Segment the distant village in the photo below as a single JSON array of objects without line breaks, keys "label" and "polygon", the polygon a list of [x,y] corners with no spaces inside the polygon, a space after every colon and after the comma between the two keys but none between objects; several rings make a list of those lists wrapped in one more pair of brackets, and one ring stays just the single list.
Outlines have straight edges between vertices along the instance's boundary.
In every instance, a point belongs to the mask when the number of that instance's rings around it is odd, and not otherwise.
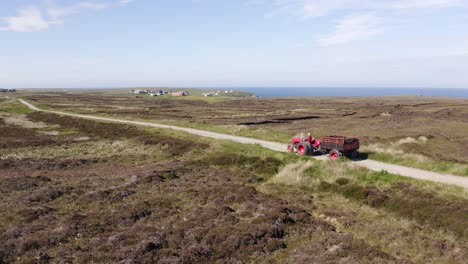
[{"label": "distant village", "polygon": [[[131,90],[127,93],[131,94],[142,95],[144,94],[150,96],[179,96],[177,97],[183,96],[187,96],[191,95],[188,92],[184,91],[173,91],[153,90],[140,90],[134,89],[136,90]],[[217,90],[219,91],[214,91],[203,93],[201,94],[206,97],[231,96],[235,93],[234,92],[233,90],[227,90],[223,91]]]},{"label": "distant village", "polygon": [[12,89],[0,88],[0,92],[3,93],[12,93],[16,92],[16,89]]},{"label": "distant village", "polygon": [[188,96],[189,94],[188,92],[182,91],[175,91],[177,92],[172,91],[154,90],[131,90],[127,93],[131,94],[135,94],[138,95],[145,94],[151,96],[162,96],[166,95],[173,96]]},{"label": "distant village", "polygon": [[208,97],[225,96],[233,94],[235,92],[232,90],[227,91],[229,90],[227,90],[223,92],[218,90],[219,91],[215,91],[206,93],[202,93],[203,96]]}]

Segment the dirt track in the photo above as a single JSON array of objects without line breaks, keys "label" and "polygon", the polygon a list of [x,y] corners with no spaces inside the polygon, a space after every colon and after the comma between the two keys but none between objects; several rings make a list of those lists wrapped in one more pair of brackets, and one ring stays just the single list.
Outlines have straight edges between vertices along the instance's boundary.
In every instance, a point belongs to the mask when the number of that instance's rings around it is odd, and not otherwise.
[{"label": "dirt track", "polygon": [[[19,101],[31,109],[36,111],[40,111],[75,117],[120,123],[154,127],[159,128],[170,129],[211,138],[229,140],[245,144],[258,144],[264,147],[277,151],[286,151],[286,144],[279,143],[244,137],[236,136],[213,132],[195,129],[175,126],[144,122],[109,118],[87,115],[75,114],[57,111],[39,109],[33,105],[23,100],[19,99]],[[417,179],[456,185],[468,189],[468,177],[464,177],[446,174],[442,174],[398,165],[390,164],[372,160],[364,160],[360,161],[355,161],[354,164],[361,166],[374,171],[380,171],[384,170],[392,173]],[[315,157],[319,159],[323,159],[326,157]]]}]

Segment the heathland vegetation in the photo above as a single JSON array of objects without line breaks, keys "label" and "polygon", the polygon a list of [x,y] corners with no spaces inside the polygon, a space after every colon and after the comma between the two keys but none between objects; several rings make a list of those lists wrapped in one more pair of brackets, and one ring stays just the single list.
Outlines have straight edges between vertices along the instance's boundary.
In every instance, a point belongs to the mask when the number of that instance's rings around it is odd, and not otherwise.
[{"label": "heathland vegetation", "polygon": [[365,152],[372,159],[439,172],[464,176],[468,176],[468,138],[466,132],[468,128],[468,103],[466,99],[430,98],[413,96],[370,98],[339,97],[335,98],[215,98],[207,101],[205,97],[175,98],[163,98],[129,95],[121,90],[67,92],[33,94],[27,97],[40,107],[79,113],[158,122],[262,139],[286,143],[295,135],[310,132],[317,137],[333,134],[341,134],[359,136]]},{"label": "heathland vegetation", "polygon": [[[255,145],[242,145],[227,141],[199,138],[180,132],[93,121],[29,111],[10,99],[0,99],[1,116],[0,123],[0,205],[4,212],[0,216],[0,262],[108,262],[214,263],[219,262],[286,263],[463,263],[468,257],[467,191],[461,188],[411,179],[384,172],[374,172],[354,167],[346,161],[333,162],[313,160],[268,150]],[[147,101],[137,101],[131,107],[124,98],[120,109],[114,101],[97,106],[97,99],[84,99],[83,95],[66,95],[53,100],[45,95],[34,95],[35,103],[78,112],[93,111],[99,114],[135,117],[140,110],[142,119],[157,119],[156,110],[141,111]],[[438,135],[432,131],[434,138],[416,131],[406,136],[422,141],[421,135],[428,138],[429,142],[412,142],[407,144],[429,144]],[[379,141],[366,134],[370,148],[387,147],[373,144],[397,142],[382,137]],[[174,119],[186,123],[187,110],[181,110]],[[176,101],[163,102],[166,106],[159,109],[173,108]],[[211,124],[205,120],[207,127],[226,129],[223,125]],[[248,133],[262,133],[262,126]],[[197,108],[198,103],[184,100]],[[219,111],[232,111],[218,106]],[[450,160],[451,164],[460,164],[455,160]]]}]

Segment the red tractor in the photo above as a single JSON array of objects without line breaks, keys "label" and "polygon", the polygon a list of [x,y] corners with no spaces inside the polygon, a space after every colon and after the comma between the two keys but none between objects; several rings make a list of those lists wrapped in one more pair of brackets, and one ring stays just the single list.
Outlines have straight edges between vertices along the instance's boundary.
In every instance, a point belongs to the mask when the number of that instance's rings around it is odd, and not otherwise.
[{"label": "red tractor", "polygon": [[288,152],[295,153],[301,156],[312,155],[326,154],[328,152],[330,159],[335,160],[339,159],[342,155],[352,159],[356,158],[358,154],[357,150],[358,150],[360,146],[358,138],[342,136],[326,136],[319,139],[315,139],[309,140],[301,138],[293,138],[290,145],[288,145]]}]

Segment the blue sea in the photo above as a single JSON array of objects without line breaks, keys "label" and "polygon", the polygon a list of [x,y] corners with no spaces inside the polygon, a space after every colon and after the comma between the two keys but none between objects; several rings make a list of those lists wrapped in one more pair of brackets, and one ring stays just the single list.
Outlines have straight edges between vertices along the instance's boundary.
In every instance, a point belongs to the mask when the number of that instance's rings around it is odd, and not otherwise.
[{"label": "blue sea", "polygon": [[232,88],[235,90],[250,92],[260,97],[286,97],[309,96],[330,96],[334,97],[339,96],[395,96],[410,95],[430,97],[445,97],[468,98],[468,89],[438,88],[437,89],[433,88],[285,88],[278,88],[258,87],[252,88],[244,87],[242,88]]}]

